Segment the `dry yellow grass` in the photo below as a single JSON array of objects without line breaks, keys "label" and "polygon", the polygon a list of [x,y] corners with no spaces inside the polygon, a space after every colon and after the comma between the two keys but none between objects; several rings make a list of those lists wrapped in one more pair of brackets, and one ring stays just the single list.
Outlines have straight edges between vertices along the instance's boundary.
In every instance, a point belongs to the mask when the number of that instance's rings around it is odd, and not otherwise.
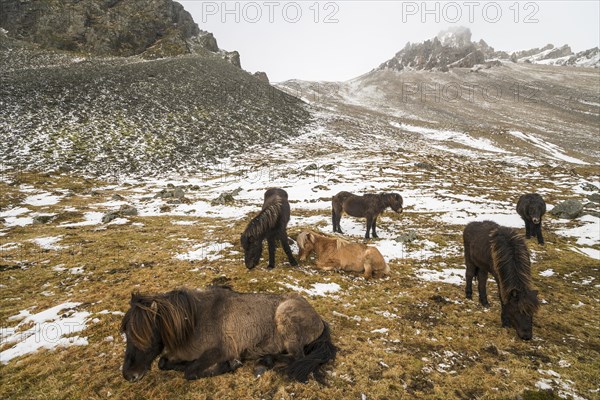
[{"label": "dry yellow grass", "polygon": [[[414,273],[420,267],[434,268],[442,262],[457,269],[463,266],[462,256],[443,255],[427,259],[390,262],[392,273],[388,279],[367,281],[360,277],[338,273],[316,272],[306,265],[293,269],[278,249],[276,269],[267,272],[264,260],[254,272],[245,270],[239,254],[231,254],[229,250],[241,251],[237,240],[247,220],[229,221],[210,218],[170,217],[130,217],[131,222],[142,222],[143,227],[130,224],[65,228],[57,225],[64,220],[12,229],[0,239],[0,245],[14,241],[22,246],[2,251],[0,265],[1,288],[0,327],[16,325],[7,318],[33,306],[37,312],[66,301],[76,301],[98,321],[79,334],[88,337],[89,345],[49,351],[42,350],[0,365],[0,398],[23,399],[75,398],[160,399],[360,399],[364,395],[368,399],[514,399],[555,398],[556,394],[538,391],[534,385],[542,378],[552,378],[537,370],[554,370],[585,398],[597,398],[600,381],[600,266],[597,261],[568,251],[569,242],[546,229],[547,244],[544,248],[529,240],[528,244],[539,257],[533,265],[534,281],[545,302],[535,320],[533,342],[520,341],[513,330],[501,328],[496,286],[489,282],[491,309],[485,310],[474,301],[465,300],[463,286],[421,281]],[[273,371],[255,379],[251,361],[232,374],[191,382],[185,381],[181,373],[157,371],[156,364],[142,381],[131,384],[122,378],[120,368],[125,347],[119,331],[120,315],[98,314],[101,310],[126,311],[131,291],[162,292],[181,286],[200,288],[215,282],[230,284],[236,291],[279,292],[290,291],[280,283],[286,282],[307,288],[318,282],[337,283],[342,289],[333,295],[308,299],[330,325],[335,343],[340,349],[336,362],[327,366],[329,386],[324,387],[312,381],[307,384],[292,383]],[[19,182],[49,191],[67,188],[75,193],[52,208],[76,207],[79,211],[63,218],[72,220],[113,194],[110,190],[90,191],[103,183],[75,177],[26,174],[19,175]],[[385,214],[393,220],[402,218],[407,224],[430,228],[437,233],[427,238],[443,247],[460,244],[460,227],[443,227],[428,215],[412,213],[409,206],[403,216]],[[224,250],[221,260],[189,262],[175,259],[174,254],[188,250],[182,237],[197,242],[231,242],[235,247]],[[60,251],[44,251],[28,240],[43,236],[62,236]],[[21,195],[15,186],[0,183],[3,207],[18,202]],[[62,264],[64,268],[83,267],[83,274],[75,275],[50,268]],[[517,192],[531,187],[531,183],[506,180]],[[468,194],[474,188],[453,176],[455,185]],[[541,269],[554,269],[556,275],[541,279],[538,274]],[[485,179],[485,172],[470,171],[469,180]],[[171,220],[195,220],[195,225],[173,225]],[[293,215],[318,215],[316,211],[302,211]],[[295,236],[301,228],[290,228],[290,236]],[[593,278],[593,284],[582,285],[581,280]],[[559,360],[565,360],[571,367],[560,367]],[[11,346],[3,343],[0,351]]]}]

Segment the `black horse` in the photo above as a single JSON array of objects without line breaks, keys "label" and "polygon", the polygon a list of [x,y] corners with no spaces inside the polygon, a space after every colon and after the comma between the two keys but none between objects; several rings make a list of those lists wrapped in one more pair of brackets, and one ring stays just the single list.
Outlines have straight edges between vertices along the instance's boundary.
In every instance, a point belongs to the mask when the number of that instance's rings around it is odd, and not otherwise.
[{"label": "black horse", "polygon": [[542,234],[542,218],[546,211],[546,203],[540,195],[536,193],[521,195],[518,200],[516,208],[517,212],[521,217],[525,223],[526,235],[527,240],[533,236],[536,236],[539,244],[544,244],[544,240]]},{"label": "black horse", "polygon": [[511,326],[515,328],[519,337],[525,340],[531,340],[532,334],[533,316],[538,307],[537,291],[532,289],[529,251],[523,238],[514,229],[500,226],[492,221],[470,222],[465,228],[463,234],[466,271],[466,295],[467,299],[472,299],[472,279],[477,276],[480,302],[485,308],[489,306],[486,290],[488,273],[492,274],[498,284],[499,294],[501,302],[501,321],[503,327]]},{"label": "black horse", "polygon": [[403,199],[399,194],[395,193],[366,194],[362,196],[358,196],[346,191],[341,191],[332,198],[332,220],[334,232],[343,233],[340,226],[341,217],[343,212],[355,217],[366,217],[366,231],[365,238],[369,240],[371,231],[374,238],[378,237],[376,230],[377,217],[388,207],[399,213],[402,213]]},{"label": "black horse", "polygon": [[258,263],[262,255],[263,242],[266,238],[268,243],[269,259],[268,269],[272,269],[275,265],[275,261],[276,241],[279,240],[292,266],[297,266],[298,264],[292,253],[290,248],[286,229],[290,218],[290,206],[288,200],[288,195],[285,190],[277,188],[271,188],[266,191],[264,197],[264,201],[261,212],[255,217],[250,222],[245,230],[241,235],[241,244],[244,250],[245,258],[245,264],[248,269],[254,268]]}]

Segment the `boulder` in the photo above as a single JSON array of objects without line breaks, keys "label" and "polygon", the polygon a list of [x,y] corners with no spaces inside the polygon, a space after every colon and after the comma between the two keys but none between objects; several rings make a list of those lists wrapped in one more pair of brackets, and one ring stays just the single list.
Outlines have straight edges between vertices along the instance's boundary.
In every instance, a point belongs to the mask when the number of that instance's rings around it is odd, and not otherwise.
[{"label": "boulder", "polygon": [[579,217],[583,212],[583,205],[579,200],[566,200],[556,205],[550,212],[551,214],[560,218],[569,219],[573,219]]},{"label": "boulder", "polygon": [[138,211],[135,207],[128,205],[122,205],[119,210],[118,212],[119,212],[121,216],[134,216],[138,215]]},{"label": "boulder", "polygon": [[40,215],[33,217],[33,223],[36,224],[45,224],[51,221],[55,216],[53,215]]},{"label": "boulder", "polygon": [[120,217],[120,215],[118,211],[113,211],[106,213],[102,218],[102,222],[104,223],[108,223]]}]

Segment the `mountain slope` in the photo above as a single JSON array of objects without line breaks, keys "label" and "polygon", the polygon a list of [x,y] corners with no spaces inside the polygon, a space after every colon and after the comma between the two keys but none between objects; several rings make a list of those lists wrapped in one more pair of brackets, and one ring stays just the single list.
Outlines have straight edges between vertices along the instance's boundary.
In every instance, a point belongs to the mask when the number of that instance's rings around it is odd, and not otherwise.
[{"label": "mountain slope", "polygon": [[206,48],[199,37],[188,41],[192,54],[148,60],[139,56],[125,57],[104,57],[65,52],[18,40],[0,31],[0,162],[9,167],[45,170],[52,169],[72,170],[95,174],[116,174],[196,171],[217,158],[241,153],[251,144],[276,141],[299,134],[311,118],[301,101],[282,92],[239,68],[224,58],[224,53]]},{"label": "mountain slope", "polygon": [[[550,66],[519,63],[504,63],[500,66],[473,72],[468,68],[455,68],[448,72],[375,70],[346,82],[313,82],[291,81],[280,83],[281,88],[338,114],[356,116],[367,126],[376,127],[387,135],[405,135],[427,146],[436,147],[441,137],[446,146],[466,154],[471,151],[485,152],[486,148],[498,149],[514,156],[540,162],[572,162],[597,163],[600,158],[600,127],[598,123],[600,116],[600,83],[598,69]],[[498,151],[491,151],[488,155],[498,155]]]}]

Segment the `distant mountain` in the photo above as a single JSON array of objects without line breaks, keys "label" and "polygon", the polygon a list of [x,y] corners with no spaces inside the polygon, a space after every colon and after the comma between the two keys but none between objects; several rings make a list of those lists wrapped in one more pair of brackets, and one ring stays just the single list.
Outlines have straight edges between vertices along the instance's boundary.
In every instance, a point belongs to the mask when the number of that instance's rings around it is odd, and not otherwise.
[{"label": "distant mountain", "polygon": [[[144,174],[199,171],[220,158],[245,152],[252,145],[280,141],[300,134],[312,119],[303,102],[271,86],[265,74],[253,75],[239,68],[239,54],[220,51],[212,34],[201,31],[181,6],[169,0],[130,0],[126,1],[88,0],[63,2],[64,8],[53,1],[2,1],[0,40],[0,163],[6,167],[46,170],[56,169],[78,171],[97,175]],[[44,12],[34,11],[39,6]]]},{"label": "distant mountain", "polygon": [[571,50],[570,46],[566,45],[557,48],[550,44],[540,49],[535,49],[524,51],[514,52],[514,58],[521,62],[550,65],[587,67],[592,67],[596,68],[600,67],[600,49],[597,47],[576,53]]},{"label": "distant mountain", "polygon": [[414,71],[425,70],[446,72],[453,68],[473,68],[478,69],[500,64],[500,60],[507,62],[521,62],[592,67],[600,67],[600,61],[598,48],[592,49],[575,54],[571,50],[569,46],[557,48],[550,44],[540,49],[533,49],[510,54],[504,51],[497,51],[483,40],[476,42],[471,41],[472,35],[470,29],[463,27],[456,27],[441,32],[434,38],[421,43],[409,43],[392,58],[379,66],[376,70]]}]

